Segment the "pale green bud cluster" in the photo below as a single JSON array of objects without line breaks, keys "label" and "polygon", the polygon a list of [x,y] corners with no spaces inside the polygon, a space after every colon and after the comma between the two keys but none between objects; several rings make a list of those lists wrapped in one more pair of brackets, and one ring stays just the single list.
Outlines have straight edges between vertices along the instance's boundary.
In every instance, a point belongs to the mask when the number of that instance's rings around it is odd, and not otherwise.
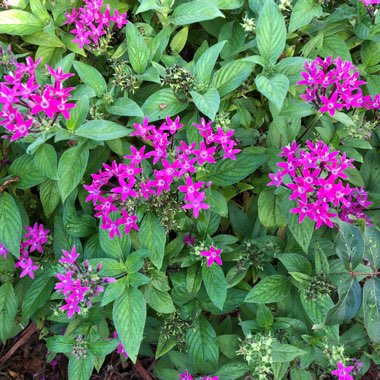
[{"label": "pale green bud cluster", "polygon": [[249,18],[247,14],[243,17],[242,21],[244,21],[241,24],[243,28],[246,33],[255,33],[256,29],[256,25],[254,20],[253,18]]},{"label": "pale green bud cluster", "polygon": [[326,343],[325,342],[323,351],[328,360],[331,367],[334,368],[336,367],[336,363],[340,362],[344,365],[349,360],[344,354],[345,349],[343,345],[336,345],[328,343]]},{"label": "pale green bud cluster", "polygon": [[80,359],[86,359],[87,357],[87,343],[83,338],[82,336],[78,336],[75,340],[75,343],[73,347],[72,348],[71,354],[79,360]]},{"label": "pale green bud cluster", "polygon": [[[357,139],[365,140],[369,140],[371,138],[372,132],[375,128],[377,124],[369,121],[363,120],[359,122],[354,123],[360,125],[349,125],[345,126],[345,129],[348,134],[348,136]],[[352,120],[356,121],[355,118],[355,114]]]},{"label": "pale green bud cluster", "polygon": [[6,271],[0,271],[0,282],[1,284],[9,282],[13,282],[12,281],[14,277],[14,274],[10,272]]},{"label": "pale green bud cluster", "polygon": [[164,323],[161,329],[161,332],[165,337],[167,339],[175,338],[176,342],[176,347],[179,351],[183,351],[186,347],[186,342],[185,340],[187,331],[190,326],[188,322],[182,320],[177,313],[173,313],[166,316],[165,317]]},{"label": "pale green bud cluster", "polygon": [[200,243],[194,246],[193,249],[193,253],[196,255],[201,255],[199,254],[203,251],[206,251],[209,247],[208,248],[205,244],[205,242],[200,242]]},{"label": "pale green bud cluster", "polygon": [[272,360],[272,350],[273,338],[269,335],[263,335],[258,333],[254,335],[251,334],[247,335],[246,339],[241,342],[239,349],[237,352],[238,355],[242,355],[247,363],[251,368],[253,372],[252,374],[254,379],[261,380],[265,380],[269,378],[273,374],[271,366]]},{"label": "pale green bud cluster", "polygon": [[228,132],[230,130],[231,120],[230,116],[231,116],[229,112],[221,112],[217,114],[214,121],[217,129],[218,127],[222,128],[224,132]]},{"label": "pale green bud cluster", "polygon": [[290,0],[280,0],[279,6],[279,10],[282,12],[290,12],[292,9],[292,1]]}]

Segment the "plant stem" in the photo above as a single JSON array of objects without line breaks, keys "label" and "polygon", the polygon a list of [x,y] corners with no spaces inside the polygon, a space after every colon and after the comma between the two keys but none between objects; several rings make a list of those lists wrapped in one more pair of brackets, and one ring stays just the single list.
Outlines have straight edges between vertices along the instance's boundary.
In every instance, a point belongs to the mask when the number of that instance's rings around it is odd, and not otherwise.
[{"label": "plant stem", "polygon": [[312,129],[322,116],[322,115],[319,111],[315,116],[314,118],[310,124],[304,131],[301,135],[296,141],[298,144],[306,134]]}]

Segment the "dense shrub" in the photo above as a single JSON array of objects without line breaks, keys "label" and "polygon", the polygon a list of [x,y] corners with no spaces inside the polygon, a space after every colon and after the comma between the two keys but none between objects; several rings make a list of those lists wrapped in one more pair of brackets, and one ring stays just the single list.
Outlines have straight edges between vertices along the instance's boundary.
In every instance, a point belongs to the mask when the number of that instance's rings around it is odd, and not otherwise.
[{"label": "dense shrub", "polygon": [[[371,378],[380,372],[380,212],[379,112],[380,108],[380,19],[377,0],[324,1],[312,0],[111,0],[3,0],[0,15],[1,48],[0,129],[0,339],[4,344],[34,321],[49,352],[47,362],[60,355],[68,357],[68,379],[88,380],[93,372],[106,371],[111,353],[139,366],[146,379],[293,379],[358,379],[367,374]],[[144,370],[139,359],[150,365]]]}]

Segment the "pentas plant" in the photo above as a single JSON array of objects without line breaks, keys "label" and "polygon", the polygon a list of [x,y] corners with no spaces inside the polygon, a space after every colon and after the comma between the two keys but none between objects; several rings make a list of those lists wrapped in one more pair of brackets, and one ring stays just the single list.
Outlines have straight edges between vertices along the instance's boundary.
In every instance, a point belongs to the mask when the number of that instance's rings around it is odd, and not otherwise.
[{"label": "pentas plant", "polygon": [[0,113],[0,123],[5,129],[5,134],[2,138],[10,138],[11,142],[27,136],[31,133],[35,133],[50,129],[55,123],[61,114],[66,119],[70,119],[69,110],[75,107],[75,103],[68,103],[72,87],[65,88],[63,84],[65,80],[73,75],[69,73],[65,74],[60,66],[55,70],[47,64],[46,67],[52,82],[51,84],[38,84],[36,78],[36,71],[42,58],[40,58],[35,62],[31,57],[27,57],[26,63],[16,63],[14,69],[8,75],[4,75],[3,82],[0,83],[0,104],[2,104],[2,110]]},{"label": "pentas plant", "polygon": [[120,14],[116,8],[111,17],[110,6],[108,3],[103,12],[102,9],[104,6],[103,0],[84,0],[85,6],[78,9],[72,9],[71,13],[66,13],[66,24],[75,24],[75,28],[70,32],[76,36],[73,40],[81,49],[85,46],[92,50],[96,49],[101,45],[103,41],[107,44],[110,40],[112,36],[112,30],[116,28],[122,29],[123,25],[128,24],[127,15],[126,13]]},{"label": "pentas plant", "polygon": [[333,228],[334,218],[338,217],[342,220],[349,223],[357,219],[363,219],[370,224],[368,217],[364,214],[363,210],[369,207],[372,203],[367,200],[368,193],[362,188],[351,188],[349,184],[341,181],[349,179],[345,169],[354,168],[353,159],[346,158],[346,153],[341,154],[337,151],[331,151],[328,146],[321,141],[314,143],[308,140],[306,148],[302,149],[295,141],[289,146],[283,147],[279,155],[287,160],[276,165],[281,169],[276,173],[268,174],[271,180],[267,185],[277,187],[284,185],[291,190],[290,200],[297,200],[298,206],[290,210],[291,213],[299,214],[299,224],[307,217],[315,221],[317,229],[324,225]]},{"label": "pentas plant", "polygon": [[194,377],[190,374],[188,370],[185,370],[185,372],[179,374],[179,380],[219,380],[219,376],[212,376],[198,377]]},{"label": "pentas plant", "polygon": [[[131,145],[131,154],[124,156],[128,163],[117,163],[113,161],[111,165],[103,164],[103,169],[92,175],[92,184],[83,186],[91,194],[86,198],[86,202],[92,201],[95,207],[95,216],[101,219],[101,228],[109,231],[110,237],[121,236],[119,227],[124,226],[126,235],[133,229],[138,231],[137,218],[136,214],[138,205],[144,203],[154,197],[160,197],[163,192],[170,192],[174,186],[177,192],[183,193],[183,209],[192,211],[194,218],[198,218],[201,211],[210,207],[205,201],[206,196],[204,190],[211,186],[211,182],[194,181],[194,176],[197,171],[207,164],[215,164],[217,160],[226,159],[235,160],[235,155],[241,151],[235,148],[237,144],[233,139],[234,130],[225,132],[220,128],[214,133],[211,122],[206,122],[203,118],[200,124],[194,124],[203,138],[198,147],[196,142],[188,144],[182,140],[177,146],[175,142],[175,134],[182,126],[179,116],[174,120],[168,117],[158,128],[150,124],[147,117],[142,124],[134,124],[135,130],[130,136],[138,136],[152,144],[154,150],[146,151],[146,145],[139,149]],[[145,174],[143,162],[149,158],[153,163],[153,179]],[[183,185],[176,183],[182,179]]]},{"label": "pentas plant", "polygon": [[380,109],[380,95],[378,94],[373,98],[369,95],[363,95],[362,86],[367,83],[359,79],[359,73],[356,67],[349,61],[342,61],[340,57],[334,59],[330,56],[324,59],[317,57],[311,62],[305,62],[305,71],[301,72],[304,79],[296,83],[299,85],[306,85],[305,94],[299,96],[308,103],[312,103],[323,113],[329,112],[333,116],[337,110],[344,109],[348,110],[357,108],[374,109]]},{"label": "pentas plant", "polygon": [[[27,231],[22,240],[20,244],[20,256],[18,260],[15,265],[15,268],[21,268],[20,278],[24,277],[27,275],[32,279],[34,279],[34,272],[40,268],[36,265],[32,257],[30,257],[30,253],[36,251],[42,254],[43,250],[43,245],[47,243],[49,230],[45,230],[42,224],[35,223],[33,226],[27,226],[25,227]],[[2,255],[5,261],[8,249],[0,242],[0,255]]]},{"label": "pentas plant", "polygon": [[115,278],[100,278],[99,273],[102,266],[100,262],[95,270],[85,259],[83,267],[78,264],[77,260],[79,256],[74,245],[70,252],[63,250],[63,256],[57,261],[61,264],[63,271],[55,275],[59,281],[55,286],[55,290],[65,296],[64,300],[65,304],[59,308],[62,311],[66,312],[69,319],[76,313],[77,314],[86,313],[88,309],[92,306],[92,299],[104,291],[104,284],[115,282]]},{"label": "pentas plant", "polygon": [[201,255],[208,258],[207,261],[207,266],[210,267],[214,262],[219,265],[221,266],[222,264],[222,260],[220,256],[223,250],[217,249],[213,246],[210,246],[209,250],[200,252]]}]

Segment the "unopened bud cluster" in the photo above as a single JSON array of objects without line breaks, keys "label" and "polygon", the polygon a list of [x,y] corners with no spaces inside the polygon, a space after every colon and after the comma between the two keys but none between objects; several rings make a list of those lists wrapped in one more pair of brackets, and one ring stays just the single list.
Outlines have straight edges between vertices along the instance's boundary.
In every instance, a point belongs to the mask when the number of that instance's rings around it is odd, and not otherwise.
[{"label": "unopened bud cluster", "polygon": [[272,360],[272,349],[273,339],[270,335],[266,336],[262,335],[258,333],[254,335],[249,334],[241,343],[237,354],[243,356],[245,360],[251,368],[253,372],[252,374],[254,379],[261,380],[267,380],[273,374],[271,366]]},{"label": "unopened bud cluster", "polygon": [[255,33],[256,29],[256,25],[254,20],[253,18],[249,18],[247,14],[243,17],[241,25],[246,33]]},{"label": "unopened bud cluster", "polygon": [[111,66],[114,70],[112,83],[116,86],[122,90],[126,91],[133,94],[139,87],[137,78],[134,75],[132,70],[129,65],[125,62],[116,62]]},{"label": "unopened bud cluster", "polygon": [[162,82],[162,85],[169,85],[171,89],[172,89],[174,93],[181,93],[187,95],[193,89],[194,83],[194,75],[184,68],[177,64],[171,67],[166,69],[166,75]]},{"label": "unopened bud cluster", "polygon": [[329,342],[324,344],[323,351],[331,366],[331,367],[335,367],[337,362],[345,363],[349,361],[349,358],[344,355],[344,350],[345,352],[344,346],[331,344],[331,342]]},{"label": "unopened bud cluster", "polygon": [[334,287],[323,272],[321,274],[317,276],[313,276],[306,291],[306,299],[309,300],[316,300],[321,297],[328,295],[334,290]]},{"label": "unopened bud cluster", "polygon": [[161,334],[165,336],[166,339],[175,338],[176,342],[176,348],[180,351],[182,351],[186,348],[186,344],[185,340],[187,331],[189,327],[189,323],[183,321],[177,313],[173,313],[165,317],[164,323],[161,329]]},{"label": "unopened bud cluster", "polygon": [[75,344],[73,345],[71,353],[75,358],[79,360],[82,359],[86,359],[87,357],[87,343],[82,336],[78,336],[75,340]]}]

